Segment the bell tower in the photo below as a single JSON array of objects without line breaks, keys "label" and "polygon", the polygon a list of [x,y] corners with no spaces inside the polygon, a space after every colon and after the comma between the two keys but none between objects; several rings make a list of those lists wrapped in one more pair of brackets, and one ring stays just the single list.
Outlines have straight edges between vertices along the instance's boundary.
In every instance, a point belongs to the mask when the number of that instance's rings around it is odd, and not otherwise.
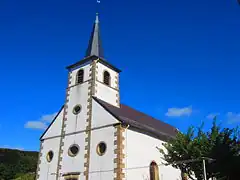
[{"label": "bell tower", "polygon": [[[57,166],[57,173],[56,179],[58,179],[60,174],[65,174],[66,172],[83,172],[84,179],[89,180],[90,158],[91,140],[93,135],[92,130],[94,128],[98,128],[99,124],[103,123],[101,119],[97,119],[93,120],[93,114],[98,113],[93,111],[93,97],[100,99],[116,107],[120,107],[119,84],[119,76],[120,70],[112,65],[106,60],[104,58],[102,45],[100,35],[100,24],[98,14],[97,15],[93,27],[86,53],[85,58],[67,67],[68,71],[68,84],[66,94],[66,100],[63,112],[63,120]],[[72,158],[68,156],[69,152],[68,148],[76,143],[80,147],[84,147],[84,153],[78,156],[78,158]],[[72,166],[69,166],[69,162],[71,162]]]},{"label": "bell tower", "polygon": [[[120,70],[108,62],[104,57],[100,34],[100,24],[98,14],[97,15],[93,27],[85,56],[83,59],[67,67],[68,73],[68,82],[66,90],[65,103],[50,125],[40,138],[41,142],[36,180],[66,180],[77,179],[92,180],[101,177],[101,173],[94,174],[92,173],[103,168],[107,170],[115,167],[116,161],[116,150],[115,137],[117,133],[114,125],[119,124],[118,120],[97,103],[96,99],[99,99],[120,109],[119,82],[119,76]],[[108,144],[108,150],[106,156],[96,151],[96,147]],[[107,173],[107,177],[114,177],[115,171]],[[103,164],[99,163],[100,159]]]},{"label": "bell tower", "polygon": [[[119,76],[120,70],[108,62],[104,57],[103,49],[101,40],[100,31],[100,26],[99,17],[96,13],[96,19],[94,23],[87,50],[86,54],[84,59],[78,62],[67,67],[71,75],[72,79],[70,86],[78,86],[86,82],[91,82],[91,95],[100,99],[112,105],[119,107],[120,102],[119,87]],[[79,96],[85,96],[88,94],[83,94],[83,90]],[[80,80],[82,77],[83,81]]]}]

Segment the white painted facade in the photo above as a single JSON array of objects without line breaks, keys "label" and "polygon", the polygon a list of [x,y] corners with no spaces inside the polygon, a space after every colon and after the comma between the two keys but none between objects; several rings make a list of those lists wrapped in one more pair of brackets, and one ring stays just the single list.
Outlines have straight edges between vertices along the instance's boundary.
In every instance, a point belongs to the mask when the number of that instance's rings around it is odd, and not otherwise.
[{"label": "white painted facade", "polygon": [[92,115],[92,128],[96,128],[106,126],[113,125],[117,123],[119,123],[119,121],[105,110],[99,103],[94,100],[93,101],[92,108],[94,113]]},{"label": "white painted facade", "polygon": [[141,133],[131,130],[128,129],[125,133],[124,135],[126,139],[124,143],[125,147],[125,151],[124,149],[126,155],[125,162],[126,167],[125,174],[126,179],[131,180],[135,179],[144,180],[150,180],[150,177],[149,168],[152,161],[156,162],[159,166],[159,174],[160,180],[180,180],[181,178],[181,173],[179,170],[169,166],[162,165],[164,161],[163,162],[163,157],[160,153],[158,149],[156,147],[160,148],[164,148],[163,147],[162,143],[164,143],[164,141],[151,137],[142,133]]},{"label": "white painted facade", "polygon": [[[119,94],[119,84],[118,82],[119,74],[115,71],[98,62],[97,64],[97,68],[96,85],[96,91],[97,89],[95,96],[101,99],[110,104],[117,106],[119,106],[119,102],[118,104],[117,101]],[[103,83],[103,75],[105,71],[109,72],[111,78],[110,79],[110,84],[111,85],[107,86],[104,84]]]},{"label": "white painted facade", "polygon": [[42,148],[40,152],[42,154],[40,158],[41,163],[39,163],[38,168],[39,179],[44,180],[56,180],[56,175],[52,173],[56,173],[57,167],[57,163],[58,159],[54,157],[50,164],[47,160],[47,154],[49,151],[53,151],[54,155],[56,155],[59,153],[59,149],[60,137],[56,137],[58,138],[44,140],[42,143]]},{"label": "white painted facade", "polygon": [[62,108],[56,118],[46,132],[42,137],[42,139],[44,139],[51,138],[55,136],[59,136],[61,135],[61,131],[60,131],[62,127],[63,115],[63,108]]},{"label": "white painted facade", "polygon": [[[47,130],[42,137],[41,152],[38,175],[38,180],[56,180],[57,167],[60,166],[59,175],[58,179],[64,179],[63,174],[74,172],[80,172],[79,179],[84,179],[84,168],[86,149],[85,151],[86,144],[85,139],[87,138],[86,133],[86,128],[88,124],[86,120],[88,116],[88,102],[90,97],[89,90],[92,86],[95,86],[95,96],[115,106],[118,106],[117,100],[118,98],[118,85],[115,79],[118,77],[118,73],[98,62],[97,62],[95,67],[97,72],[94,85],[90,83],[91,79],[91,63],[89,62],[70,71],[67,95],[67,104],[66,102],[67,109],[64,122],[64,109],[62,109],[51,125]],[[89,173],[89,179],[111,179],[114,175],[114,133],[115,129],[113,125],[119,122],[100,105],[94,100],[92,100],[91,131]],[[99,156],[96,151],[97,145],[102,141],[107,144],[107,150],[104,156]],[[69,147],[74,144],[77,144],[80,148],[79,153],[74,157],[69,156]],[[103,75],[104,71],[109,71],[111,78],[110,86],[103,83]],[[84,70],[84,79],[82,84],[76,84],[77,80],[77,74],[79,70]],[[47,162],[46,158],[49,151],[54,151],[54,156],[52,162]],[[78,115],[73,114],[73,108],[77,105],[81,105],[81,111]],[[61,156],[59,156],[59,152],[60,142],[63,143]],[[61,141],[60,138],[62,129],[64,129],[65,136]],[[57,162],[61,157],[61,163]]]},{"label": "white painted facade", "polygon": [[[60,175],[71,172],[84,172],[84,156],[85,138],[85,133],[80,133],[76,134],[67,136],[64,138],[64,142],[62,158],[61,166],[62,166],[60,173]],[[80,150],[78,154],[74,157],[69,156],[68,151],[70,146],[74,144],[77,144],[80,148]],[[83,173],[80,173],[79,179],[84,179],[84,177]],[[62,180],[64,179],[61,175],[59,179]]]},{"label": "white painted facade", "polygon": [[[112,126],[105,128],[99,129],[92,131],[91,149],[90,152],[90,167],[89,171],[90,173],[89,179],[96,180],[101,180],[99,179],[106,180],[113,180],[114,176],[114,156],[115,158],[114,151],[114,129]],[[106,153],[102,156],[99,156],[96,151],[97,145],[100,143],[98,142],[102,142],[106,143],[107,147]]]},{"label": "white painted facade", "polygon": [[[73,175],[79,180],[150,180],[149,169],[150,163],[153,161],[160,165],[163,161],[160,153],[155,147],[162,147],[163,141],[152,137],[143,133],[136,132],[131,127],[124,129],[120,126],[121,122],[94,99],[93,96],[119,108],[120,103],[119,86],[119,74],[117,70],[111,66],[101,62],[98,57],[87,61],[80,65],[78,64],[69,70],[68,86],[66,91],[66,101],[62,109],[41,138],[41,144],[39,160],[37,172],[37,180],[64,180]],[[170,166],[159,165],[159,174],[160,180],[180,180],[180,171]],[[100,142],[104,142],[107,146],[106,152],[101,157],[97,152],[97,147]],[[79,146],[79,151],[74,157],[69,155],[69,148],[75,144]],[[77,85],[77,75],[79,70],[84,70],[84,75],[83,82]],[[110,75],[110,85],[104,84],[104,77],[103,75],[106,70]],[[74,114],[73,110],[76,105],[81,105],[81,110],[79,114]],[[52,159],[49,163],[46,157],[51,150],[54,154]]]}]

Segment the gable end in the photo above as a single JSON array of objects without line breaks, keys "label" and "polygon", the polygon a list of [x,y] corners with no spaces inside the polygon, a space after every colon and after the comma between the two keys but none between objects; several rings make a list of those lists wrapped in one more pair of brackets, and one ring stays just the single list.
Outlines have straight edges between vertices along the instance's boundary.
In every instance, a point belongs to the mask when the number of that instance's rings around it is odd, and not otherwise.
[{"label": "gable end", "polygon": [[57,114],[54,118],[50,124],[41,136],[40,139],[42,142],[42,139],[52,125],[55,121],[63,109],[64,108],[64,104],[60,109]]}]

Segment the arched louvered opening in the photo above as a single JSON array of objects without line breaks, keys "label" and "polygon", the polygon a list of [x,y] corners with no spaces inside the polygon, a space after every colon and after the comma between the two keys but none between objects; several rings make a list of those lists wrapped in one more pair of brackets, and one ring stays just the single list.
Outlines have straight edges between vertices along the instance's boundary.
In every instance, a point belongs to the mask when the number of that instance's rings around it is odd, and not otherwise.
[{"label": "arched louvered opening", "polygon": [[104,84],[111,86],[110,85],[110,80],[111,76],[110,78],[110,73],[106,71],[104,71],[103,77],[104,75],[103,80]]},{"label": "arched louvered opening", "polygon": [[158,164],[157,166],[156,162],[152,161],[150,165],[150,180],[160,180],[159,177],[159,173]]},{"label": "arched louvered opening", "polygon": [[76,79],[76,83],[79,84],[83,83],[84,79],[84,69],[83,71],[82,69],[78,71]]}]

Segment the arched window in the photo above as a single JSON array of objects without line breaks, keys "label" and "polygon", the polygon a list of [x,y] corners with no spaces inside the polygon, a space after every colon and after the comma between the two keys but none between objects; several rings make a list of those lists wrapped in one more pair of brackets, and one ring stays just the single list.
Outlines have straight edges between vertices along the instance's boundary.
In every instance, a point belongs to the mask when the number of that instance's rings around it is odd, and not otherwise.
[{"label": "arched window", "polygon": [[76,83],[79,84],[83,83],[84,77],[84,71],[82,69],[78,71],[76,79]]},{"label": "arched window", "polygon": [[104,84],[109,85],[110,85],[110,77],[111,79],[109,72],[105,71],[104,72],[103,77],[104,75],[103,80]]},{"label": "arched window", "polygon": [[156,162],[152,161],[154,162],[151,162],[150,167],[150,180],[159,180],[159,173],[158,164],[157,166]]}]

